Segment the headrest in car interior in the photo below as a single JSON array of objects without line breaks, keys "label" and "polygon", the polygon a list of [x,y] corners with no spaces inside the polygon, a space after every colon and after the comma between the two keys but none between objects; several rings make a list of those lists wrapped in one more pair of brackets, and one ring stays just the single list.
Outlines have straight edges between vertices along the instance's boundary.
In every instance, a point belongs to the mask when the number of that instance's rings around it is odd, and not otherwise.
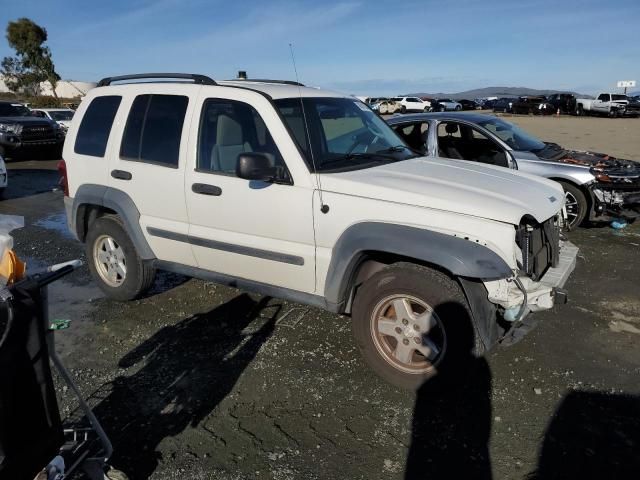
[{"label": "headrest in car interior", "polygon": [[446,133],[450,134],[454,134],[458,132],[458,125],[453,123],[447,123],[445,126]]},{"label": "headrest in car interior", "polygon": [[243,144],[243,134],[241,125],[234,119],[226,115],[222,114],[218,118],[216,143],[221,146],[239,145]]}]

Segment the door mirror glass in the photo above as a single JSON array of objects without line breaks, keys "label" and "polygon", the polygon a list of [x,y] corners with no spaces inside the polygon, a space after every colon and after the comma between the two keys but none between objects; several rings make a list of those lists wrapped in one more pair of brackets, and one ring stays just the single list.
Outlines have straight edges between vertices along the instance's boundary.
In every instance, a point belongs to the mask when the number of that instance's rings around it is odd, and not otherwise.
[{"label": "door mirror glass", "polygon": [[273,162],[266,154],[251,152],[238,154],[236,166],[236,173],[237,177],[249,180],[255,180],[269,182],[276,180],[277,176],[277,169],[273,166]]}]

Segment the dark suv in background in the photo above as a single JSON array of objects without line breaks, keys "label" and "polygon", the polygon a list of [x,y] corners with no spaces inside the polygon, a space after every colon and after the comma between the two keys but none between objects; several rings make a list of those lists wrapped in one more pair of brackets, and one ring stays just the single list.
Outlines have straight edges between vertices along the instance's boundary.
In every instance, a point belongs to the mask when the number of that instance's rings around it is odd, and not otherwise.
[{"label": "dark suv in background", "polygon": [[29,109],[22,104],[4,101],[0,103],[0,154],[4,157],[13,157],[23,153],[34,153],[54,157],[60,156],[65,137],[64,133],[57,123],[48,119],[35,117]]},{"label": "dark suv in background", "polygon": [[553,106],[555,113],[559,109],[561,113],[569,114],[575,113],[576,109],[576,98],[573,94],[559,93],[557,94],[553,94],[548,97],[548,102]]}]

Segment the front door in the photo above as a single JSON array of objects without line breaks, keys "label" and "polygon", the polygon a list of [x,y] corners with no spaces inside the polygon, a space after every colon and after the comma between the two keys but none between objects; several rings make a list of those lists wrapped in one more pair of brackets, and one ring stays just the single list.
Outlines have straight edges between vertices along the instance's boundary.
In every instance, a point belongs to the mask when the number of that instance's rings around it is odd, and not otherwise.
[{"label": "front door", "polygon": [[[214,272],[309,293],[315,292],[315,245],[312,208],[313,190],[309,174],[288,166],[283,159],[294,157],[298,168],[304,164],[297,149],[271,104],[259,94],[242,89],[208,89],[200,97],[193,122],[185,187],[190,225],[189,240],[199,267]],[[237,177],[235,172],[238,155],[246,152],[258,152],[266,154],[280,170],[279,184],[245,180]]]}]

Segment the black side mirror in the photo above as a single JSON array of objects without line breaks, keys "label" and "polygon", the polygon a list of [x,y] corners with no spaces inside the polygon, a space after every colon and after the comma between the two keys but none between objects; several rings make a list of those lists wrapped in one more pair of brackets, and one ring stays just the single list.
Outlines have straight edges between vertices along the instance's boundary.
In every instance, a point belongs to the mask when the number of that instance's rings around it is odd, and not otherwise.
[{"label": "black side mirror", "polygon": [[261,153],[247,152],[238,155],[236,166],[236,173],[237,177],[249,180],[255,180],[269,182],[276,181],[278,172],[267,155]]}]

